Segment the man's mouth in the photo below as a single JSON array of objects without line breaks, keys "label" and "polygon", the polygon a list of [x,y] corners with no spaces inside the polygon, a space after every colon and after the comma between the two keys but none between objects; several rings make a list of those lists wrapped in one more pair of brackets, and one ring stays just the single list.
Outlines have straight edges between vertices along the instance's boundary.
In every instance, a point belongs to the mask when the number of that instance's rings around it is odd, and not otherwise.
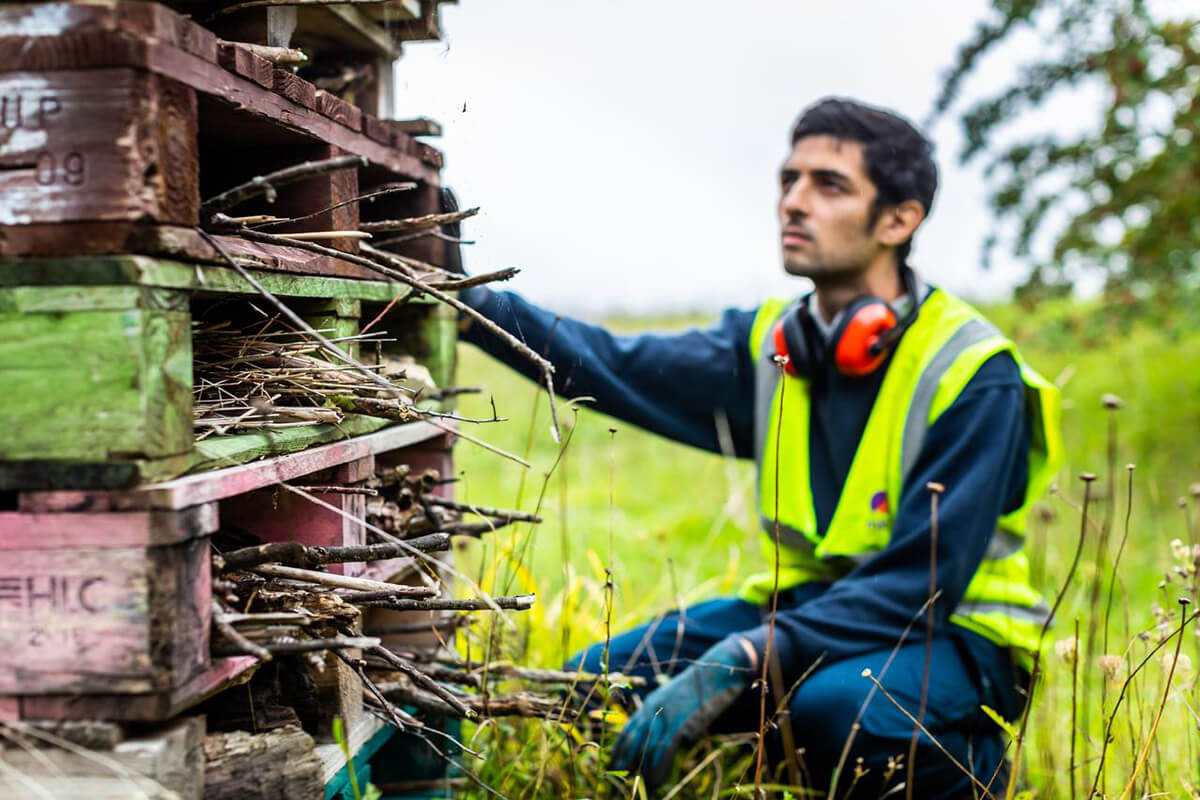
[{"label": "man's mouth", "polygon": [[782,230],[781,241],[783,247],[795,247],[807,245],[813,241],[813,237],[805,231],[797,228],[786,228]]}]

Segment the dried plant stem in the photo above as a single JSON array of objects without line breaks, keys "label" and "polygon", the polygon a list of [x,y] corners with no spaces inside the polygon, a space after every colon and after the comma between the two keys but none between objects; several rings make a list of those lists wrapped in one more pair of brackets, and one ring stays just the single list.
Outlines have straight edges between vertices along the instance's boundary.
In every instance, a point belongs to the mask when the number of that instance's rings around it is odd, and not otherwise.
[{"label": "dried plant stem", "polygon": [[[930,494],[930,567],[928,596],[933,599],[937,594],[937,552],[938,548],[939,500],[945,488],[941,483],[929,482],[926,487]],[[926,617],[927,622],[920,698],[917,717],[918,721],[923,721],[927,709],[929,676],[931,664],[935,616],[935,603],[931,601],[927,605]],[[914,727],[909,746],[906,781],[906,799],[912,800],[915,781],[915,763],[920,731]]]},{"label": "dried plant stem", "polygon": [[244,548],[221,554],[221,570],[247,569],[272,562],[282,562],[293,566],[310,569],[329,563],[367,562],[448,550],[450,546],[450,535],[439,532],[412,539],[403,540],[403,547],[388,543],[334,547],[307,546],[297,542],[279,542]]},{"label": "dried plant stem", "polygon": [[[324,349],[354,368],[369,381],[378,385],[393,396],[402,397],[401,390],[386,379],[364,366],[316,330],[252,277],[244,267],[237,263],[214,237],[198,226],[197,231],[222,257],[229,265],[261,295],[271,303],[292,324],[319,343]],[[296,244],[311,244],[298,242]]]},{"label": "dried plant stem", "polygon": [[240,633],[229,623],[224,620],[224,609],[213,599],[212,604],[212,626],[240,652],[251,655],[264,662],[272,660],[272,655],[267,649],[253,642]]},{"label": "dried plant stem", "polygon": [[262,564],[251,568],[253,572],[266,577],[300,581],[329,588],[366,592],[385,591],[398,595],[402,594],[414,597],[428,597],[437,594],[435,588],[424,586],[405,586],[366,579],[275,564]]},{"label": "dried plant stem", "polygon": [[776,439],[774,443],[775,454],[773,528],[774,542],[773,583],[766,646],[762,654],[759,723],[757,734],[754,781],[754,797],[759,800],[763,797],[762,791],[761,776],[765,752],[765,739],[767,698],[769,686],[768,677],[769,666],[774,650],[774,637],[778,606],[779,582],[781,563],[781,527],[779,517],[779,492],[780,488],[779,457],[784,415],[784,395],[787,378],[785,370],[787,362],[787,356],[776,356],[775,360],[780,376]]},{"label": "dried plant stem", "polygon": [[282,169],[263,176],[257,176],[203,202],[200,208],[200,218],[207,221],[214,215],[257,196],[266,195],[269,202],[273,201],[278,187],[299,181],[347,169],[354,169],[369,165],[369,160],[362,156],[344,155],[328,159],[307,162]]},{"label": "dried plant stem", "polygon": [[1070,723],[1070,754],[1068,774],[1070,786],[1070,794],[1071,800],[1075,800],[1077,778],[1075,770],[1077,765],[1076,754],[1077,728],[1078,688],[1079,657],[1081,644],[1079,637],[1079,618],[1077,614],[1074,623],[1075,648],[1072,654],[1071,716]]},{"label": "dried plant stem", "polygon": [[464,703],[449,690],[425,674],[414,664],[398,656],[382,645],[370,648],[368,652],[381,658],[391,667],[407,676],[416,686],[429,692],[454,709],[458,715],[471,720],[478,720],[478,714]]},{"label": "dried plant stem", "polygon": [[1071,565],[1056,596],[1047,618],[1040,631],[1037,649],[1034,653],[1027,700],[1018,734],[1013,758],[1012,777],[1006,791],[1006,800],[1013,800],[1019,771],[1023,746],[1040,674],[1039,668],[1042,649],[1049,628],[1074,577],[1087,539],[1088,511],[1090,503],[1090,487],[1096,476],[1091,473],[1082,473],[1080,477],[1085,486],[1081,514],[1080,532]]},{"label": "dried plant stem", "polygon": [[456,291],[493,282],[509,280],[521,272],[518,268],[509,267],[456,280],[434,281],[427,282],[429,286],[436,289],[448,291]]},{"label": "dried plant stem", "polygon": [[400,611],[476,611],[501,609],[512,610],[527,610],[532,607],[535,601],[534,594],[509,597],[494,596],[488,599],[476,598],[403,599],[392,601],[368,601],[360,605]]},{"label": "dried plant stem", "polygon": [[862,675],[872,682],[881,694],[886,698],[923,733],[927,736],[939,751],[958,769],[966,775],[977,788],[983,792],[984,798],[994,798],[988,787],[976,778],[974,774],[951,754],[921,722],[899,703],[882,685],[869,670],[864,670]]},{"label": "dried plant stem", "polygon": [[1164,712],[1182,646],[1184,629],[1189,619],[1186,613],[1187,605],[1191,602],[1185,598],[1180,598],[1180,625],[1176,633],[1177,637],[1176,646],[1163,691],[1162,697],[1145,743],[1138,757],[1128,783],[1120,796],[1119,800],[1125,800],[1131,793],[1149,752],[1151,746],[1154,741],[1158,727]]}]

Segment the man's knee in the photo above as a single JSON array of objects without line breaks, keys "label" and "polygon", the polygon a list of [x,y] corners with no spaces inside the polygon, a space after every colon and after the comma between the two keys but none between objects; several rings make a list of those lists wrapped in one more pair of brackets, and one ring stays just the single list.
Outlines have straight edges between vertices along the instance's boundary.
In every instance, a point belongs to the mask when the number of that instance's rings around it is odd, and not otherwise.
[{"label": "man's knee", "polygon": [[868,680],[847,670],[827,669],[818,671],[797,688],[788,706],[797,747],[804,749],[811,761],[828,762],[830,767],[837,761],[872,686]]}]

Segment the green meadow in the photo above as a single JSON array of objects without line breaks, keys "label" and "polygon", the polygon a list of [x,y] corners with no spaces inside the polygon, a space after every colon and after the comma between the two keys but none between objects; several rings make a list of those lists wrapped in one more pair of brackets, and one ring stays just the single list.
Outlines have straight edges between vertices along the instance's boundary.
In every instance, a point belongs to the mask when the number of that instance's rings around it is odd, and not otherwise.
[{"label": "green meadow", "polygon": [[[1016,340],[1028,361],[1062,388],[1067,462],[1031,522],[1030,549],[1037,583],[1049,599],[1064,598],[1045,644],[1029,720],[999,720],[1011,736],[1010,755],[1020,760],[1016,796],[1048,798],[1103,796],[1200,798],[1200,723],[1193,665],[1200,664],[1200,624],[1186,617],[1198,609],[1195,544],[1200,523],[1200,337],[1181,319],[1134,323],[1097,306],[1063,302],[1027,309],[1011,304],[988,309],[989,316]],[[459,374],[486,391],[460,400],[459,414],[489,419],[494,409],[505,421],[470,426],[468,432],[529,461],[530,469],[463,441],[456,449],[460,496],[471,502],[540,511],[543,524],[511,527],[458,550],[459,565],[495,594],[537,593],[537,606],[504,622],[476,622],[462,645],[476,657],[482,652],[534,666],[557,667],[574,650],[672,608],[734,591],[742,578],[761,565],[750,465],[672,443],[590,410],[585,402],[557,404],[564,443],[553,441],[545,393],[471,347],[459,346]],[[646,792],[629,777],[606,772],[606,751],[622,718],[614,711],[580,727],[529,721],[493,720],[463,731],[469,745],[487,757],[466,763],[505,797],[641,796]],[[681,762],[673,797],[719,797],[753,793],[752,745],[734,741],[707,741]],[[615,331],[662,330],[708,323],[701,318],[610,322]],[[778,795],[826,797],[829,786],[778,788]],[[1084,524],[1085,472],[1095,476],[1088,489]],[[1082,552],[1068,583],[1082,533]]]}]

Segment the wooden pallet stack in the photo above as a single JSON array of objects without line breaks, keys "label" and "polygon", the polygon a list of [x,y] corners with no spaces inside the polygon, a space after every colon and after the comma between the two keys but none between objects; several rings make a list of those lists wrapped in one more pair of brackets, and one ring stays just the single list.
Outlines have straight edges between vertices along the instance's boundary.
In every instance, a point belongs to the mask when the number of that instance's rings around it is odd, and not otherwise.
[{"label": "wooden pallet stack", "polygon": [[[381,721],[364,713],[361,650],[323,651],[267,662],[257,647],[283,641],[269,631],[304,629],[303,608],[256,615],[250,607],[306,584],[272,577],[261,562],[238,574],[213,553],[244,545],[299,543],[304,556],[394,541],[376,525],[408,492],[424,510],[424,534],[451,520],[452,432],[439,391],[454,384],[455,311],[405,279],[446,262],[445,236],[403,236],[390,248],[392,273],[345,259],[360,252],[359,237],[256,241],[246,220],[271,218],[270,235],[358,230],[375,220],[410,220],[391,229],[439,232],[441,153],[417,137],[438,132],[430,121],[390,121],[390,66],[405,40],[438,36],[437,1],[395,0],[360,6],[94,1],[0,5],[0,727],[0,796],[295,797],[348,795],[347,747],[365,780],[366,758],[388,738]],[[334,421],[274,424],[258,405],[231,421],[198,428],[198,331],[236,330],[273,319],[290,343],[319,331],[380,377],[395,363],[419,364],[425,387],[407,415],[365,413],[361,405],[321,407]],[[322,573],[358,582],[328,602],[350,609],[337,635],[384,631],[391,648],[413,650],[447,635],[444,616],[386,601],[349,606],[356,585],[418,583],[420,558],[404,551],[385,559],[335,561]],[[315,171],[299,182],[270,187],[215,213],[201,201],[289,166],[359,156],[353,168]],[[305,727],[266,724],[272,685],[302,681],[315,709],[292,713]],[[215,733],[213,720],[233,717],[232,693],[246,699],[251,729]],[[331,741],[333,718],[346,727],[345,748]],[[354,370],[313,343],[330,368]],[[282,319],[274,303],[287,305],[304,327]],[[290,64],[299,48],[312,60],[298,69]],[[244,623],[267,629],[249,644]],[[368,324],[386,336],[359,337]]]}]

